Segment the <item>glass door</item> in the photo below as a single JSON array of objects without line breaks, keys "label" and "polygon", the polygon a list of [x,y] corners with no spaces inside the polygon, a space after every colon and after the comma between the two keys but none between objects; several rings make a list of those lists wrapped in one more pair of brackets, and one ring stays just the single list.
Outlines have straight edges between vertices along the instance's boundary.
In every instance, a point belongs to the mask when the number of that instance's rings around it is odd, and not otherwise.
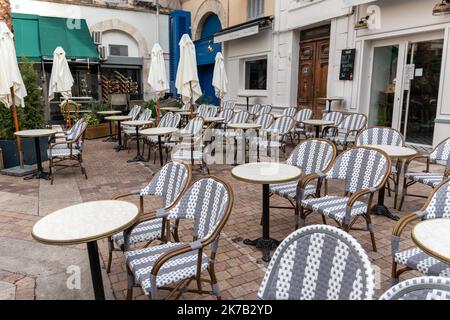
[{"label": "glass door", "polygon": [[434,130],[434,122],[436,117],[438,94],[439,94],[440,78],[443,49],[443,39],[408,43],[408,47],[406,63],[404,70],[403,98],[402,107],[401,130],[405,137],[406,142],[421,145],[432,145]]}]

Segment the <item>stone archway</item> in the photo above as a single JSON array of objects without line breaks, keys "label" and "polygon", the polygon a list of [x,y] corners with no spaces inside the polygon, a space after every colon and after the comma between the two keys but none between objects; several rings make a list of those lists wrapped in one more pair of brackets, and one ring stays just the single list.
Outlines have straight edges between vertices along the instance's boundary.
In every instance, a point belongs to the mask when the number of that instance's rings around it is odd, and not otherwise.
[{"label": "stone archway", "polygon": [[209,14],[213,13],[218,16],[220,21],[223,28],[226,28],[227,14],[221,2],[217,0],[205,0],[200,6],[195,14],[192,24],[192,34],[194,38],[193,40],[197,40],[200,39],[203,24],[209,15]]}]

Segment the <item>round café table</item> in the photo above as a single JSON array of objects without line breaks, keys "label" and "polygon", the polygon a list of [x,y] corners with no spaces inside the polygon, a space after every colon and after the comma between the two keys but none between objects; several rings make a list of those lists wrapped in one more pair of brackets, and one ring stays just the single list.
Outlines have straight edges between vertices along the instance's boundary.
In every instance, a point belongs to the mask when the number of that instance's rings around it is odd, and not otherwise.
[{"label": "round caf\u00e9 table", "polygon": [[274,239],[270,238],[270,217],[269,198],[270,194],[269,187],[272,184],[277,184],[284,183],[296,180],[300,178],[302,171],[297,167],[280,163],[275,163],[261,162],[259,163],[254,163],[244,164],[233,168],[231,172],[232,176],[238,180],[249,183],[262,185],[263,193],[262,211],[263,227],[262,237],[255,240],[244,239],[244,244],[254,246],[262,250],[262,260],[266,262],[270,261],[270,251],[278,246],[280,242]]},{"label": "round caf\u00e9 table", "polygon": [[178,112],[182,109],[175,107],[164,107],[160,108],[161,112]]},{"label": "round caf\u00e9 table", "polygon": [[138,218],[139,210],[134,204],[123,201],[109,200],[111,201],[100,201],[88,202],[79,204],[59,210],[44,217],[35,224],[32,230],[32,237],[39,242],[50,245],[74,245],[86,243],[87,245],[93,287],[96,300],[105,300],[105,297],[98,251],[97,240],[105,238],[127,229],[133,225]]},{"label": "round caf\u00e9 table", "polygon": [[[252,123],[231,123],[227,125],[227,128],[238,130],[243,130],[244,148],[244,162],[245,164],[247,158],[246,151],[246,145],[245,147],[246,139],[246,134],[247,130],[255,130],[257,135],[257,138],[259,138],[259,130],[262,126],[258,124]],[[235,144],[235,164],[237,161],[237,140],[236,136],[234,140]],[[257,146],[257,157],[259,163],[259,143]]]},{"label": "round caf\u00e9 table", "polygon": [[179,130],[177,128],[169,127],[155,127],[157,128],[152,128],[146,129],[141,131],[141,135],[146,136],[157,136],[158,138],[158,144],[160,157],[160,161],[161,167],[163,166],[163,162],[162,141],[162,137],[165,136],[169,135]]},{"label": "round caf\u00e9 table", "polygon": [[[98,115],[107,116],[119,115],[123,112],[116,110],[109,110],[105,111],[98,111],[97,113]],[[109,121],[109,126],[110,136],[103,141],[105,142],[114,141],[112,130],[112,123],[113,122]]]},{"label": "round caf\u00e9 table", "polygon": [[323,120],[319,119],[308,119],[310,120],[306,120],[302,121],[303,124],[313,126],[315,127],[315,133],[316,131],[315,137],[318,138],[320,137],[320,129],[324,126],[328,126],[336,124],[332,121]]},{"label": "round caf\u00e9 table", "polygon": [[43,171],[41,154],[40,145],[40,137],[49,137],[57,134],[57,130],[41,129],[35,129],[33,130],[27,130],[19,131],[15,132],[15,135],[21,138],[34,138],[35,149],[37,166],[37,171],[30,176],[23,178],[26,180],[30,180],[35,178],[40,179],[49,180],[49,174]]},{"label": "round caf\u00e9 table", "polygon": [[[411,148],[399,146],[385,145],[366,145],[362,147],[374,148],[383,151],[392,159],[396,159],[403,160],[411,157],[417,154],[416,150]],[[396,221],[400,220],[398,216],[392,214],[386,206],[384,202],[385,198],[385,187],[380,189],[378,197],[378,203],[370,210],[375,214],[382,215]],[[397,174],[399,177],[402,169],[402,162],[398,160],[397,165]]]},{"label": "round caf\u00e9 table", "polygon": [[412,234],[411,233],[413,242],[422,250],[433,257],[445,263],[450,265],[450,218],[439,218],[437,219],[431,219],[420,222],[413,227]]},{"label": "round caf\u00e9 table", "polygon": [[117,122],[118,129],[118,133],[117,137],[118,141],[118,145],[113,148],[118,152],[125,149],[122,143],[122,139],[121,124],[122,121],[126,121],[131,119],[133,117],[126,115],[128,116],[111,116],[105,117],[105,120],[107,120],[111,122]]},{"label": "round caf\u00e9 table", "polygon": [[323,98],[318,98],[318,100],[325,101],[327,104],[328,102],[328,112],[331,112],[332,103],[335,101],[337,101],[341,102],[345,100],[344,97],[327,97]]},{"label": "round caf\u00e9 table", "polygon": [[272,112],[271,116],[272,115],[275,120],[276,120],[286,115],[282,114],[278,114],[280,113],[273,114]]},{"label": "round caf\u00e9 table", "polygon": [[145,126],[149,125],[153,123],[153,121],[152,121],[133,120],[135,121],[126,121],[122,123],[122,124],[126,126],[135,127],[136,132],[137,150],[137,155],[132,159],[128,161],[128,163],[135,162],[140,162],[144,161],[143,155],[142,155],[140,151],[139,134],[139,128]]}]

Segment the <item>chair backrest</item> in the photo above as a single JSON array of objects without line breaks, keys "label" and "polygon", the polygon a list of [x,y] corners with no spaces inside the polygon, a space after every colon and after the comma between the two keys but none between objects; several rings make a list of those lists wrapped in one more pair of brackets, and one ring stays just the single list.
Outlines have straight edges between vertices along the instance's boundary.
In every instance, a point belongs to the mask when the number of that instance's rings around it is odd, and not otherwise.
[{"label": "chair backrest", "polygon": [[344,181],[344,191],[354,193],[358,191],[374,188],[378,188],[385,184],[386,179],[390,173],[391,167],[391,162],[388,156],[383,152],[378,150],[362,147],[357,147],[343,152],[338,156],[332,166],[326,174],[326,179],[338,179]]},{"label": "chair backrest", "polygon": [[298,145],[291,154],[285,163],[302,168],[302,175],[306,175],[312,173],[319,173],[324,171],[330,164],[336,156],[337,151],[334,143],[320,139],[309,139]]},{"label": "chair backrest", "polygon": [[152,118],[152,111],[149,109],[144,109],[142,113],[139,116],[138,120],[143,121],[150,121]]},{"label": "chair backrest", "polygon": [[337,111],[332,111],[334,112],[330,112],[323,115],[323,120],[329,121],[333,121],[335,125],[339,125],[343,118],[343,114],[342,113]]},{"label": "chair backrest", "polygon": [[254,105],[250,107],[249,113],[252,115],[256,115],[260,110],[261,109],[261,105],[259,104],[254,104]]},{"label": "chair backrest", "polygon": [[289,133],[295,125],[295,121],[292,117],[284,116],[275,120],[269,128],[268,131],[273,132],[275,132],[282,135]]},{"label": "chair backrest", "polygon": [[203,128],[204,120],[202,117],[196,117],[192,119],[191,119],[186,126],[186,127],[181,130],[181,134],[186,134],[195,136],[199,134]]},{"label": "chair backrest", "polygon": [[187,104],[183,104],[182,109],[184,111],[189,111],[190,109],[190,103],[185,103]]},{"label": "chair backrest", "polygon": [[268,129],[272,124],[274,120],[274,117],[269,113],[264,113],[266,114],[262,114],[256,118],[255,123],[259,125],[261,125],[261,129]]},{"label": "chair backrest", "polygon": [[167,125],[170,121],[174,114],[175,113],[169,112],[167,112],[161,119],[158,125],[158,127],[170,127]]},{"label": "chair backrest", "polygon": [[339,123],[338,128],[339,132],[359,131],[363,129],[366,125],[367,121],[367,117],[363,114],[358,113],[354,113],[347,116]]},{"label": "chair backrest", "polygon": [[403,146],[404,144],[404,138],[402,134],[398,131],[392,128],[386,127],[372,127],[374,128],[363,129],[359,134],[356,139],[356,146],[365,145],[380,145]]},{"label": "chair backrest", "polygon": [[180,122],[181,118],[180,114],[178,113],[173,113],[169,112],[163,117],[158,125],[159,128],[164,127],[177,128]]},{"label": "chair backrest", "polygon": [[199,180],[192,184],[179,201],[168,213],[167,219],[188,219],[194,221],[194,228],[193,233],[194,239],[205,239],[216,233],[220,232],[228,218],[231,212],[233,201],[233,194],[231,188],[228,184],[217,178],[213,177],[208,177]]},{"label": "chair backrest", "polygon": [[429,158],[430,160],[437,161],[446,161],[446,169],[450,169],[450,138],[447,138],[436,146],[436,148],[430,153]]},{"label": "chair backrest", "polygon": [[79,132],[80,128],[83,124],[85,119],[81,118],[67,131],[67,140],[74,140],[77,135]]},{"label": "chair backrest", "polygon": [[419,213],[422,218],[423,219],[446,218],[450,218],[450,179],[447,179],[435,187],[428,199],[424,207]]},{"label": "chair backrest", "polygon": [[261,106],[260,110],[254,115],[259,116],[261,116],[259,115],[270,113],[272,109],[272,106],[270,105],[264,105],[262,106]]},{"label": "chair backrest", "polygon": [[225,101],[222,101],[222,109],[225,110],[233,110],[235,107],[236,102],[234,101],[229,100]]},{"label": "chair backrest", "polygon": [[214,105],[210,105],[210,107],[209,105],[206,113],[206,117],[214,117],[217,113],[217,109]]},{"label": "chair backrest", "polygon": [[74,130],[74,137],[71,141],[75,141],[75,147],[81,151],[83,149],[84,137],[88,125],[86,122],[82,122],[77,128],[75,132]]},{"label": "chair backrest", "polygon": [[294,118],[297,123],[301,123],[303,121],[311,119],[313,112],[311,109],[303,109],[301,110],[300,110],[296,113],[295,118]]},{"label": "chair backrest", "polygon": [[250,114],[246,111],[242,111],[235,113],[235,114],[230,122],[231,123],[235,124],[236,123],[245,123],[248,121]]},{"label": "chair backrest", "polygon": [[207,115],[209,111],[209,106],[205,105],[201,104],[203,105],[200,105],[197,109],[197,116],[203,117],[207,117]]},{"label": "chair backrest", "polygon": [[380,300],[450,300],[450,278],[430,276],[419,277],[406,280],[388,289],[380,298]]},{"label": "chair backrest", "polygon": [[156,173],[148,185],[140,191],[140,196],[161,196],[163,200],[163,208],[169,208],[187,188],[191,180],[191,169],[188,165],[176,162],[171,162],[167,164]]},{"label": "chair backrest", "polygon": [[131,117],[131,120],[135,120],[137,119],[141,109],[141,106],[137,105],[135,105],[130,111],[128,115],[129,116]]},{"label": "chair backrest", "polygon": [[323,225],[313,225],[299,229],[288,236],[277,248],[271,260],[258,292],[258,298],[266,300],[369,300],[373,299],[375,283],[373,270],[369,258],[359,243],[346,232],[335,227]]},{"label": "chair backrest", "polygon": [[219,117],[225,118],[224,119],[223,123],[229,123],[232,119],[234,115],[234,111],[230,109],[224,109],[219,113]]},{"label": "chair backrest", "polygon": [[289,108],[285,108],[282,113],[283,115],[291,117],[294,117],[297,111],[298,110],[294,107],[287,107]]}]

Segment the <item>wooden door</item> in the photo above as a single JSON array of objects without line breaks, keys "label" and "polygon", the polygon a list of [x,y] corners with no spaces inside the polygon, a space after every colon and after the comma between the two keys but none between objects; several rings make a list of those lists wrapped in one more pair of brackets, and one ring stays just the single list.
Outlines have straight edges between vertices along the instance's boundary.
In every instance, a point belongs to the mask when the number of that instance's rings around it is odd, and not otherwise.
[{"label": "wooden door", "polygon": [[[300,43],[299,81],[298,82],[298,105],[304,107],[312,108],[315,118],[322,118],[322,113],[326,106],[324,101],[318,99],[323,98],[327,96],[327,84],[329,53],[329,35],[324,37],[323,33],[327,31],[322,28],[319,32],[317,31],[311,32],[303,37],[301,38],[307,38]],[[314,35],[320,35],[321,36],[314,40]]]}]

